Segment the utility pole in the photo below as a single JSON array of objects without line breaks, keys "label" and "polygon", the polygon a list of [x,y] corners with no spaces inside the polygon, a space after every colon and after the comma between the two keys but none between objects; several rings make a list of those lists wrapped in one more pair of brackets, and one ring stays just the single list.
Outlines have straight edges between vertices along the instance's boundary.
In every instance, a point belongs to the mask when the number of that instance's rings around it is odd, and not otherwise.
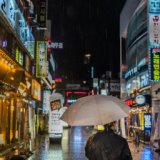
[{"label": "utility pole", "polygon": [[108,83],[107,87],[108,85],[107,89],[108,87],[108,91],[107,95],[110,95],[110,81],[112,77],[112,72],[110,71],[106,71],[106,79],[108,82]]}]

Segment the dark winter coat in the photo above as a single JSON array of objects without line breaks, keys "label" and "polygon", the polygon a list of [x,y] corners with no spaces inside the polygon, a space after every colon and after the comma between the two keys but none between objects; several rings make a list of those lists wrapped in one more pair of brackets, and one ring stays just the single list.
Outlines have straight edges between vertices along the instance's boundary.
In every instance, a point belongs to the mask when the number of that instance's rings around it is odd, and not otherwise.
[{"label": "dark winter coat", "polygon": [[132,160],[131,152],[130,151],[127,141],[122,137],[116,134],[111,130],[107,131],[105,131],[97,133],[88,139],[85,149],[85,153],[87,158],[90,160]]}]

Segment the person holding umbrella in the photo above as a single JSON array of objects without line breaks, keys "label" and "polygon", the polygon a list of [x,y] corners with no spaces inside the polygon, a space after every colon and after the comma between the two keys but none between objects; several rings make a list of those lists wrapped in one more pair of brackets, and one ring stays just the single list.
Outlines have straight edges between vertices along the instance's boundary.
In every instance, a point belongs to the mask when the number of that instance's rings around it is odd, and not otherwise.
[{"label": "person holding umbrella", "polygon": [[90,137],[87,142],[85,148],[85,153],[86,157],[90,160],[132,160],[132,156],[127,142],[124,138],[114,133],[115,125],[116,127],[116,122],[111,122],[111,123],[104,125],[105,129],[103,132],[98,132]]},{"label": "person holding umbrella", "polygon": [[89,159],[90,160],[132,160],[132,157],[126,140],[120,136],[114,133],[115,121],[120,120],[120,119],[128,116],[130,109],[130,107],[123,102],[123,101],[116,97],[111,96],[99,95],[91,95],[79,99],[67,109],[67,111],[61,116],[61,120],[65,121],[66,122],[71,126],[93,126],[101,124],[105,126],[105,130],[102,132],[97,133],[91,137],[89,139],[86,145],[85,152],[86,150],[86,155]]}]

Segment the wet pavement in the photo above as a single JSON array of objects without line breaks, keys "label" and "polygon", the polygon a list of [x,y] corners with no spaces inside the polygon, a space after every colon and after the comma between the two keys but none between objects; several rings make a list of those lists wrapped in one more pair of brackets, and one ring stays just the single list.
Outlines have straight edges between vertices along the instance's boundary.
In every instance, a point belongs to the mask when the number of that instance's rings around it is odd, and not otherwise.
[{"label": "wet pavement", "polygon": [[[48,135],[41,135],[37,137],[36,146],[36,151],[34,151],[34,154],[27,160],[87,160],[87,158],[85,156],[85,152],[84,148],[87,140],[90,135],[94,132],[91,128],[87,127],[71,127],[73,128],[65,129],[64,130],[63,138],[61,144],[50,144],[49,141]],[[141,144],[139,150],[141,151],[137,152],[135,151],[135,147],[133,143],[129,141],[129,145],[133,156],[133,160],[160,160],[160,157],[157,157],[160,155],[157,155],[153,157],[152,153],[151,148],[150,146],[145,146]],[[3,159],[1,156],[0,160],[5,160],[3,156]]]}]

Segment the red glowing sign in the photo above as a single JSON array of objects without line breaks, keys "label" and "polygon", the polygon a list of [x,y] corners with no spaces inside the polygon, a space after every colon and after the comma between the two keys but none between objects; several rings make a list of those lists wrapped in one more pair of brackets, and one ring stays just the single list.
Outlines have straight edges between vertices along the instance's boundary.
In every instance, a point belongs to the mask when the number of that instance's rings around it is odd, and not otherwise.
[{"label": "red glowing sign", "polygon": [[90,94],[90,92],[80,91],[72,91],[74,92],[70,91],[67,91],[66,94],[66,106],[68,106],[70,101],[71,104],[76,102],[77,99],[85,96],[89,96]]},{"label": "red glowing sign", "polygon": [[135,101],[132,99],[127,99],[129,100],[125,100],[125,104],[126,104],[131,107],[135,104]]}]

